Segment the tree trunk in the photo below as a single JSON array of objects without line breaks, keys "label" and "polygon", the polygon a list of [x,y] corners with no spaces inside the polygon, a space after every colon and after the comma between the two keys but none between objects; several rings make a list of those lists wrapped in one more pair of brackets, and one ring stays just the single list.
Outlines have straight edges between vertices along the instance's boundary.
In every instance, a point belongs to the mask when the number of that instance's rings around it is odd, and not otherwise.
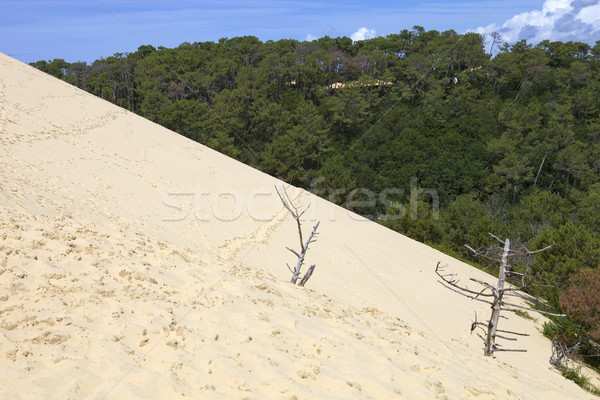
[{"label": "tree trunk", "polygon": [[549,149],[548,147],[540,165],[534,181],[533,186],[536,187],[538,180],[540,174],[546,159]]},{"label": "tree trunk", "polygon": [[[294,270],[294,273],[290,282],[295,285],[300,274],[301,269],[309,244],[313,241],[313,236],[317,233],[317,229],[319,225],[320,221],[313,227],[312,231],[304,244],[301,242],[302,250],[298,258],[297,264]],[[298,227],[300,235],[300,241],[302,238],[301,229],[299,219],[298,217]],[[309,276],[312,275],[312,270]]]},{"label": "tree trunk", "polygon": [[496,350],[496,345],[495,343],[499,317],[500,315],[502,298],[504,293],[504,287],[506,279],[506,271],[508,267],[507,262],[507,257],[510,250],[510,240],[507,238],[505,242],[504,250],[502,258],[502,262],[499,271],[499,276],[494,299],[492,306],[492,313],[488,324],[487,335],[485,343],[484,356],[492,356],[494,351]]}]

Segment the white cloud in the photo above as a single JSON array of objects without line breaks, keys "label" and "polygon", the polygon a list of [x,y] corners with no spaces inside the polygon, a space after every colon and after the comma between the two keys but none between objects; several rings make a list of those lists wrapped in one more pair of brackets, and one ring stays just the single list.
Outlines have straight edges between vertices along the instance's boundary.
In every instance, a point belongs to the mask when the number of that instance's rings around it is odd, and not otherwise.
[{"label": "white cloud", "polygon": [[551,14],[564,9],[572,9],[570,4],[573,1],[569,0],[546,0],[543,5],[542,8],[542,12],[546,14]]},{"label": "white cloud", "polygon": [[600,2],[597,4],[582,8],[577,14],[577,18],[585,23],[598,26],[600,18]]},{"label": "white cloud", "polygon": [[376,37],[376,31],[372,29],[369,29],[365,27],[361,27],[357,31],[353,33],[350,37],[353,41],[358,41],[362,40],[369,39]]},{"label": "white cloud", "polygon": [[484,27],[479,27],[475,31],[482,34],[489,33],[496,31],[502,34],[503,40],[512,43],[525,38],[530,43],[537,43],[546,39],[553,41],[577,41],[593,43],[600,38],[600,0],[546,0],[543,4],[541,10],[535,10],[515,15],[500,25],[494,23]]},{"label": "white cloud", "polygon": [[307,41],[311,42],[318,39],[317,37],[311,34],[307,34],[305,38],[305,41]]}]

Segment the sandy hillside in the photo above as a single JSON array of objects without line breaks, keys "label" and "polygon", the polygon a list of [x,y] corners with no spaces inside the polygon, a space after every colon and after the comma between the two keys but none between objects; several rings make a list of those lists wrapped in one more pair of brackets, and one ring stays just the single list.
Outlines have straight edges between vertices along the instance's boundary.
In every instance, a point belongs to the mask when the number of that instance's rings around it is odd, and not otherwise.
[{"label": "sandy hillside", "polygon": [[433,268],[439,260],[461,276],[485,279],[487,275],[451,258],[295,188],[288,189],[298,203],[311,204],[304,226],[306,231],[319,219],[321,233],[309,252],[307,262],[318,266],[306,288],[291,286],[285,263],[296,261],[285,246],[298,247],[294,222],[281,205],[273,187],[279,181],[0,54],[0,399],[170,399],[175,398],[326,399],[588,399],[593,397],[549,367],[550,342],[539,333],[541,324],[512,315],[501,327],[531,334],[517,344],[530,350],[524,354],[498,353],[497,359],[483,358],[481,341],[469,332],[474,310],[483,317],[488,314],[485,304],[477,304],[441,287]]}]

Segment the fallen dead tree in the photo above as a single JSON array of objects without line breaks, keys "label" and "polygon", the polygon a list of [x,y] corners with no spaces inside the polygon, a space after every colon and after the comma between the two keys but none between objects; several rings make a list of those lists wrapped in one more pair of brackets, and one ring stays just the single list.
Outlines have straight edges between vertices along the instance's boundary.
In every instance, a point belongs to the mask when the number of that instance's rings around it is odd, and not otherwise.
[{"label": "fallen dead tree", "polygon": [[552,344],[552,354],[549,361],[552,365],[561,371],[569,370],[569,364],[572,360],[572,355],[576,352],[579,347],[580,343],[578,341],[574,346],[570,347],[560,342],[556,336],[554,336]]}]

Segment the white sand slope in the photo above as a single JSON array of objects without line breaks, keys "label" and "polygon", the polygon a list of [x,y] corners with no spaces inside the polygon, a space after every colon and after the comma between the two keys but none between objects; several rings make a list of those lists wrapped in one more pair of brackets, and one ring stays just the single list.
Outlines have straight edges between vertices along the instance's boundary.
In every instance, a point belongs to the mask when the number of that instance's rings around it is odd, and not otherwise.
[{"label": "white sand slope", "polygon": [[440,286],[433,269],[440,260],[461,276],[485,279],[486,275],[460,262],[295,188],[290,193],[310,208],[304,225],[307,232],[317,219],[321,221],[319,240],[309,250],[307,262],[318,266],[306,289],[290,285],[286,262],[295,262],[285,246],[298,247],[294,222],[281,205],[273,187],[279,181],[0,54],[0,399],[170,399],[175,398],[326,399],[588,399],[593,397],[549,367],[550,342],[539,333],[543,318],[536,314],[537,323],[511,315],[502,326],[531,334],[517,344],[530,350],[525,354],[499,353],[497,359],[483,358],[480,339],[468,332],[474,311],[487,317],[487,306],[464,298]]}]

